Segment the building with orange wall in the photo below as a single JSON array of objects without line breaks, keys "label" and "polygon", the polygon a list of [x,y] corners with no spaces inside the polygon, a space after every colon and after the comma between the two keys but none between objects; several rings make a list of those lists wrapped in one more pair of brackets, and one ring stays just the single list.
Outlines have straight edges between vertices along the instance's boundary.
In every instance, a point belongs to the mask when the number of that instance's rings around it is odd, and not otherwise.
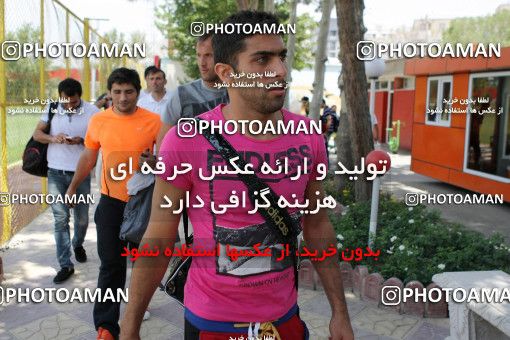
[{"label": "building with orange wall", "polygon": [[[411,150],[413,114],[415,89],[414,88],[414,77],[404,74],[405,63],[404,59],[385,60],[385,70],[384,74],[380,76],[376,82],[375,101],[374,114],[376,115],[378,123],[379,135],[382,142],[388,142],[390,135],[387,130],[389,128],[395,128],[393,122],[400,121],[400,149]],[[396,130],[391,133],[396,136]]]},{"label": "building with orange wall", "polygon": [[79,81],[81,81],[81,76],[82,71],[78,69],[74,68],[73,68],[69,70],[69,75],[67,74],[67,70],[64,68],[60,68],[48,72],[48,76],[50,79],[53,78],[58,78],[59,80],[63,80],[69,77]]},{"label": "building with orange wall", "polygon": [[412,129],[411,170],[447,183],[480,193],[491,194],[503,194],[505,201],[510,203],[510,47],[501,48],[501,57],[483,58],[413,58],[405,62],[405,75],[415,76],[414,110],[412,120]]}]

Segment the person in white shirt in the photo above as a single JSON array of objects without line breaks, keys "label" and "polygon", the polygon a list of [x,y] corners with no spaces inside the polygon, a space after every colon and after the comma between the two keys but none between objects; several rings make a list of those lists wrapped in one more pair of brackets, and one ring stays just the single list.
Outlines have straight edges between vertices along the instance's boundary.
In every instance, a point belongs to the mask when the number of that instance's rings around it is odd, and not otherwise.
[{"label": "person in white shirt", "polygon": [[165,86],[167,82],[165,72],[155,66],[151,66],[146,69],[146,74],[147,90],[148,94],[139,97],[137,105],[147,110],[157,113],[161,116],[163,116],[166,110],[167,104],[170,97],[168,92],[166,91]]},{"label": "person in white shirt", "polygon": [[[68,78],[59,83],[58,88],[59,97],[65,99],[57,106],[57,112],[52,116],[49,133],[45,133],[49,118],[49,106],[36,127],[33,136],[34,140],[48,144],[47,158],[48,164],[48,192],[56,197],[64,196],[76,170],[79,157],[84,148],[84,139],[90,118],[100,110],[95,106],[81,99],[82,88],[79,82],[71,78]],[[74,235],[71,242],[69,225],[70,217],[70,208],[60,199],[54,202],[51,206],[55,222],[54,237],[55,235],[57,259],[61,268],[53,279],[54,283],[61,283],[68,279],[74,272],[74,266],[71,260],[71,244],[74,250],[77,262],[84,262],[88,259],[83,245],[88,226],[89,219],[88,210],[90,206],[86,203],[77,203],[73,210],[74,218]],[[77,194],[86,197],[90,192],[90,176],[78,187]]]},{"label": "person in white shirt", "polygon": [[[151,70],[157,67],[153,65],[150,66],[148,66],[144,71],[144,78],[146,82],[147,85],[148,83],[148,75]],[[138,100],[139,100],[145,96],[151,95],[150,94],[150,89],[148,88],[144,89],[143,88],[140,92]]]}]

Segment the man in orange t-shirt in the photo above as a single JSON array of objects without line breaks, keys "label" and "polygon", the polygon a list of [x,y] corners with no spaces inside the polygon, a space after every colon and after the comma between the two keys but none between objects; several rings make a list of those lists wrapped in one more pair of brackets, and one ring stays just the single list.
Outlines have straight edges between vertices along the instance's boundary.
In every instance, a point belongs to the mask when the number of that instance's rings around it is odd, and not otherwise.
[{"label": "man in orange t-shirt", "polygon": [[[128,200],[127,182],[135,171],[139,169],[140,158],[144,151],[153,149],[161,124],[160,116],[136,106],[141,87],[139,75],[135,70],[120,68],[113,71],[108,79],[107,86],[113,102],[112,107],[93,116],[90,121],[84,141],[85,148],[80,157],[75,174],[66,194],[74,195],[78,186],[88,175],[95,165],[99,148],[102,150],[102,167],[101,196],[94,218],[96,224],[98,253],[101,263],[97,287],[104,292],[109,288],[113,291],[124,288],[126,277],[126,258],[121,256],[126,245],[119,237],[125,205]],[[95,302],[93,315],[95,326],[98,331],[98,339],[110,339],[117,338],[120,331],[118,323],[120,311],[120,302],[105,302]]]}]

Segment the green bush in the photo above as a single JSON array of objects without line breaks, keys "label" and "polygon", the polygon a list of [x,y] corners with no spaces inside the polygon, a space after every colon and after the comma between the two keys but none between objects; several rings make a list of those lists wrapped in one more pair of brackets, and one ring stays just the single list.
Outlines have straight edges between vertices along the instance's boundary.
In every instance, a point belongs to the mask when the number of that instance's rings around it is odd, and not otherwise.
[{"label": "green bush", "polygon": [[345,189],[342,191],[338,191],[338,183],[333,175],[329,175],[326,179],[322,184],[325,191],[328,195],[330,195],[343,205],[349,205],[355,201],[354,192],[354,182],[347,182]]},{"label": "green bush", "polygon": [[[400,278],[404,284],[412,280],[418,280],[425,285],[429,284],[434,274],[447,271],[503,270],[510,273],[510,248],[504,244],[503,235],[497,234],[487,238],[477,231],[466,230],[464,226],[441,219],[438,212],[430,210],[424,206],[409,207],[387,195],[382,195],[380,199],[377,234],[375,241],[374,250],[380,250],[381,254],[377,260],[366,258],[359,262],[352,262],[353,265],[360,264],[368,265],[370,272],[380,272],[386,279],[393,276]],[[331,214],[330,218],[337,234],[339,251],[360,247],[365,249],[367,245],[370,213],[370,202],[359,203],[353,203],[349,205],[347,211],[338,216]]]}]

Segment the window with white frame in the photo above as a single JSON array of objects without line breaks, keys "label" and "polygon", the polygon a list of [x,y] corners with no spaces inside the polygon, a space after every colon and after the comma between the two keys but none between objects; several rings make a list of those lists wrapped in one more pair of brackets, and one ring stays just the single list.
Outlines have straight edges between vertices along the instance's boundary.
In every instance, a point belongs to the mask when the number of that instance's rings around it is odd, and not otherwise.
[{"label": "window with white frame", "polygon": [[465,172],[470,171],[485,177],[510,183],[510,72],[505,71],[501,72],[489,72],[470,75],[469,98],[474,101],[469,106],[470,113],[466,122],[465,163]]},{"label": "window with white frame", "polygon": [[376,81],[375,86],[376,90],[387,90],[388,88],[388,81]]},{"label": "window with white frame", "polygon": [[451,76],[442,76],[440,77],[429,77],[427,85],[426,117],[426,124],[433,125],[450,126],[452,90],[452,85],[453,81]]}]

